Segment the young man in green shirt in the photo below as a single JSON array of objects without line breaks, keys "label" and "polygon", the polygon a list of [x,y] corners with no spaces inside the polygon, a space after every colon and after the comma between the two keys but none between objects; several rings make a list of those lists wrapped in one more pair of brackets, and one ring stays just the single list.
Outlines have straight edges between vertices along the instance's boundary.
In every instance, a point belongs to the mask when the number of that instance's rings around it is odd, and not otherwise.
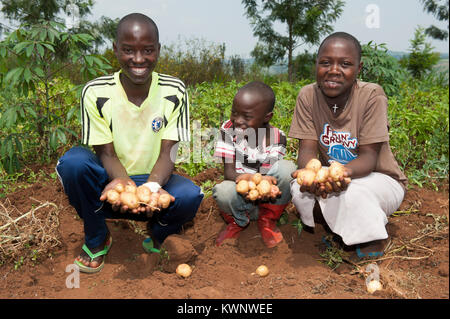
[{"label": "young man in green shirt", "polygon": [[[75,262],[83,272],[96,272],[102,269],[105,256],[111,245],[112,239],[105,223],[105,218],[126,218],[138,220],[148,220],[151,237],[144,241],[143,246],[148,251],[156,251],[167,236],[178,232],[183,224],[193,219],[203,198],[200,188],[187,179],[173,173],[177,143],[181,141],[189,141],[189,103],[186,88],[182,81],[174,77],[153,72],[159,58],[160,48],[158,29],[154,21],[142,14],[135,13],[125,16],[119,23],[113,49],[122,69],[110,76],[104,76],[87,83],[83,90],[81,100],[82,130],[82,143],[93,147],[95,154],[85,147],[74,147],[61,157],[56,168],[70,202],[84,222],[85,244]],[[138,186],[144,184],[153,191],[170,194],[172,201],[169,207],[159,212],[152,213],[149,208],[144,206],[132,209],[119,203],[112,205],[106,202],[106,192],[115,187],[118,183]]]}]

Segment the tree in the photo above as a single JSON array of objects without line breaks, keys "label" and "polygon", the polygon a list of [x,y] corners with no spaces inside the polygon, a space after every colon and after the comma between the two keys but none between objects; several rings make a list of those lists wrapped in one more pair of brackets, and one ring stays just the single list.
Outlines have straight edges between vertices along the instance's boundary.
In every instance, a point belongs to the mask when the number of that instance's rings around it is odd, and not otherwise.
[{"label": "tree", "polygon": [[422,76],[432,69],[433,66],[438,62],[440,58],[440,54],[436,52],[432,52],[433,48],[430,43],[426,42],[425,28],[418,26],[415,31],[414,38],[410,40],[410,54],[406,58],[402,58],[400,62],[404,66],[410,71],[414,78],[422,78]]},{"label": "tree", "polygon": [[41,20],[63,22],[61,18],[58,18],[58,14],[65,10],[70,5],[74,5],[78,7],[78,13],[81,18],[85,17],[92,12],[90,10],[94,4],[93,0],[1,0],[2,7],[1,11],[9,21],[17,21],[21,24],[26,23],[30,25],[36,24],[36,23]]},{"label": "tree", "polygon": [[103,16],[97,22],[91,22],[87,20],[87,16],[91,13],[91,9],[94,4],[94,0],[0,0],[0,1],[2,5],[1,11],[9,21],[18,21],[22,26],[31,25],[35,25],[39,20],[52,21],[62,23],[66,22],[61,15],[64,13],[71,17],[75,16],[75,20],[78,20],[75,25],[66,25],[68,33],[86,33],[91,35],[94,39],[90,46],[83,49],[91,53],[98,53],[100,46],[111,44],[115,37],[115,32],[119,19],[113,19]]},{"label": "tree", "polygon": [[440,21],[447,21],[447,30],[441,29],[433,25],[432,25],[425,30],[426,34],[434,39],[443,40],[448,40],[448,32],[449,10],[449,0],[420,0],[423,4],[425,10],[433,15]]},{"label": "tree", "polygon": [[[4,105],[0,104],[0,167],[4,167],[10,172],[18,168],[18,159],[22,153],[23,143],[33,137],[37,144],[42,146],[38,153],[46,153],[48,159],[55,154],[58,147],[66,144],[69,136],[76,136],[75,132],[69,129],[67,123],[79,109],[78,103],[71,108],[63,102],[56,102],[59,96],[68,94],[75,89],[83,86],[55,91],[54,86],[59,81],[62,71],[75,65],[80,65],[80,73],[84,75],[86,80],[106,73],[110,67],[106,59],[97,55],[86,54],[80,47],[89,45],[93,38],[89,34],[75,33],[69,33],[63,24],[52,21],[41,20],[36,24],[31,25],[27,24],[21,26],[0,42],[0,88],[6,92],[15,92],[14,96],[22,97],[18,104],[12,99],[8,99]],[[62,47],[66,48],[66,54],[61,54],[57,51]]]},{"label": "tree", "polygon": [[[333,30],[331,23],[336,21],[343,11],[344,1],[338,0],[242,0],[246,11],[246,15],[250,20],[253,30],[254,35],[258,37],[258,42],[251,54],[255,58],[256,62],[264,66],[269,66],[279,61],[283,61],[287,54],[288,66],[288,77],[291,82],[293,79],[293,54],[295,49],[304,44],[318,44],[321,36],[328,34]],[[275,31],[274,26],[275,21],[281,23],[286,27],[287,35],[283,35]]]}]

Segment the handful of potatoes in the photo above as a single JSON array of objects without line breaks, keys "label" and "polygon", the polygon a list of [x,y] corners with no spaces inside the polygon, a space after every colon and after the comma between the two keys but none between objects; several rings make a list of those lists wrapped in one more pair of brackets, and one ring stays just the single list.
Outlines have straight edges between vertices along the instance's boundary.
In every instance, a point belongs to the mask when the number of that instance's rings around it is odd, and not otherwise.
[{"label": "handful of potatoes", "polygon": [[329,167],[324,167],[318,159],[312,159],[306,164],[305,168],[299,170],[297,176],[297,181],[299,185],[303,185],[310,186],[315,182],[324,185],[326,192],[329,193],[333,191],[333,188],[329,180],[329,176],[339,187],[341,185],[340,181],[343,177],[347,184],[352,180],[348,177],[344,178],[344,174],[345,170],[344,165],[338,162],[332,162]]},{"label": "handful of potatoes", "polygon": [[109,190],[106,194],[108,203],[115,204],[118,202],[120,202],[122,206],[126,206],[130,209],[135,209],[142,205],[151,207],[152,211],[164,209],[170,205],[171,199],[169,194],[159,194],[158,192],[152,193],[148,187],[142,185],[138,187],[131,185],[127,185],[123,186],[120,182],[114,188]]},{"label": "handful of potatoes", "polygon": [[251,201],[255,201],[261,199],[272,198],[276,198],[280,191],[278,186],[271,184],[269,181],[262,178],[262,174],[258,173],[254,173],[249,180],[240,180],[236,185],[236,191],[247,199]]}]

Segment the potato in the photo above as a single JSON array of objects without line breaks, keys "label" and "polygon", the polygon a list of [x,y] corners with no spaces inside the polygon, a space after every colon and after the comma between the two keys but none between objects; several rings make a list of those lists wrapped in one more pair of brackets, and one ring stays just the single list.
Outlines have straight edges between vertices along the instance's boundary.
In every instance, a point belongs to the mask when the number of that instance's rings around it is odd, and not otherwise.
[{"label": "potato", "polygon": [[265,180],[261,180],[259,184],[257,184],[257,189],[258,193],[262,196],[266,196],[266,195],[270,194],[271,189],[271,185],[269,181]]},{"label": "potato", "polygon": [[141,185],[136,189],[136,193],[138,200],[142,203],[146,204],[150,202],[151,192],[149,188],[145,186]]},{"label": "potato", "polygon": [[262,178],[262,174],[258,173],[256,173],[252,176],[251,180],[257,185],[261,182]]},{"label": "potato", "polygon": [[317,172],[315,177],[315,181],[319,183],[325,183],[328,179],[329,174],[328,169],[328,167],[321,167]]},{"label": "potato", "polygon": [[170,205],[171,199],[169,194],[161,194],[159,197],[158,202],[158,206],[159,206],[164,209],[168,207]]},{"label": "potato", "polygon": [[299,170],[297,176],[297,181],[299,185],[303,185],[310,186],[314,182],[315,176],[316,175],[314,171],[313,170],[304,168]]},{"label": "potato", "polygon": [[150,198],[149,206],[153,209],[158,209],[159,205],[159,202],[160,194],[157,192],[153,193],[151,193]]},{"label": "potato", "polygon": [[255,182],[251,181],[248,182],[248,187],[249,191],[252,190],[256,189],[256,185]]},{"label": "potato", "polygon": [[271,185],[270,197],[275,198],[278,196],[279,192],[280,191],[278,186],[275,185]]},{"label": "potato", "polygon": [[333,180],[334,181],[339,181],[344,175],[345,169],[344,165],[338,162],[335,161],[331,163],[329,169],[329,175]]},{"label": "potato", "polygon": [[176,271],[177,275],[181,276],[185,278],[189,277],[190,276],[192,272],[192,268],[187,264],[179,264],[176,269]]},{"label": "potato", "polygon": [[380,282],[377,280],[371,280],[367,285],[367,289],[370,294],[372,294],[376,291],[378,290],[382,290],[382,286]]},{"label": "potato", "polygon": [[264,277],[268,275],[269,274],[269,270],[267,266],[263,265],[259,266],[256,270],[256,275],[257,273],[260,277]]},{"label": "potato", "polygon": [[310,169],[314,171],[314,172],[318,172],[321,167],[322,167],[321,162],[317,159],[313,158],[307,163],[305,167],[306,169]]},{"label": "potato", "polygon": [[136,187],[135,185],[128,184],[124,186],[126,187],[125,188],[124,191],[127,192],[132,193],[136,193],[137,188]]},{"label": "potato", "polygon": [[247,193],[249,189],[248,182],[247,180],[241,180],[237,183],[236,187],[236,191],[241,194],[243,194],[243,195]]},{"label": "potato", "polygon": [[259,197],[259,192],[255,189],[253,190],[251,190],[248,194],[248,199],[252,201],[254,201],[258,199]]},{"label": "potato", "polygon": [[117,183],[114,188],[114,190],[115,190],[119,193],[123,192],[125,189],[123,185],[124,184],[118,183]]},{"label": "potato", "polygon": [[109,203],[114,204],[118,201],[119,201],[120,197],[119,191],[118,193],[115,189],[109,189],[106,194],[107,200]]},{"label": "potato", "polygon": [[139,202],[137,197],[136,194],[129,192],[128,192],[125,191],[120,194],[120,199],[122,206],[126,206],[130,209],[134,209],[138,207],[139,207]]}]

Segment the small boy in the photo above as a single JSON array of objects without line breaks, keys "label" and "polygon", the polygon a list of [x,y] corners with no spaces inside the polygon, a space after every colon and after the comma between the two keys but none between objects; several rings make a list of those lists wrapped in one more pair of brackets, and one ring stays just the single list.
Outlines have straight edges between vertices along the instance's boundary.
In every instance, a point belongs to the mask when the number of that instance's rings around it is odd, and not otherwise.
[{"label": "small boy", "polygon": [[[217,143],[214,156],[221,157],[224,162],[224,181],[213,188],[213,196],[219,206],[220,212],[228,225],[219,235],[215,242],[218,247],[225,239],[238,237],[240,232],[249,224],[250,220],[257,220],[263,241],[270,248],[276,246],[284,238],[276,226],[277,221],[291,199],[290,190],[291,173],[295,171],[296,167],[294,163],[283,160],[286,150],[286,136],[282,131],[268,124],[272,118],[275,101],[275,94],[269,86],[261,82],[255,81],[247,84],[237,91],[233,101],[230,119],[221,126],[221,138]],[[236,183],[243,179],[250,180],[253,174],[259,172],[271,184],[276,184],[279,188],[281,193],[267,201],[251,202],[236,192]]]}]

